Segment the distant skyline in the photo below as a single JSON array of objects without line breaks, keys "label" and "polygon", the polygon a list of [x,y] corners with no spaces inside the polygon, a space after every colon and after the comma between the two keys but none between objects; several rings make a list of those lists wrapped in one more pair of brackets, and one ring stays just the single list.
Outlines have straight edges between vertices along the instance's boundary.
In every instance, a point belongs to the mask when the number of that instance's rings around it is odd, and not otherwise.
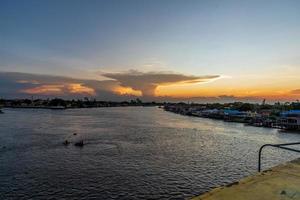
[{"label": "distant skyline", "polygon": [[0,98],[37,97],[35,98],[50,97],[77,98],[86,96],[106,100],[123,100],[138,97],[150,100],[186,100],[208,102],[223,101],[261,101],[265,98],[268,102],[281,101],[294,101],[300,98],[300,1],[294,0],[279,1],[275,0],[258,1],[254,0],[244,1],[237,0],[211,1],[191,0],[187,1],[169,0],[162,1],[154,0],[127,0],[123,1],[111,0],[91,0],[87,1],[75,0],[45,0],[41,1],[31,0],[0,0]]}]

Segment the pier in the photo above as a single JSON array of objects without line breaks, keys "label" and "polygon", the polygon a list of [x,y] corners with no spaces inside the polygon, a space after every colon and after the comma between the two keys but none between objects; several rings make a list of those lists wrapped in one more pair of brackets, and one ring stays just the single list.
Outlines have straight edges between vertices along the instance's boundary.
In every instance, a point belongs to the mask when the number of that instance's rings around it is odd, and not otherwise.
[{"label": "pier", "polygon": [[300,158],[293,161],[283,164],[277,166],[265,171],[261,172],[249,177],[245,178],[238,182],[233,183],[223,187],[220,187],[196,197],[192,198],[192,200],[254,200],[252,199],[261,200],[300,200]]}]

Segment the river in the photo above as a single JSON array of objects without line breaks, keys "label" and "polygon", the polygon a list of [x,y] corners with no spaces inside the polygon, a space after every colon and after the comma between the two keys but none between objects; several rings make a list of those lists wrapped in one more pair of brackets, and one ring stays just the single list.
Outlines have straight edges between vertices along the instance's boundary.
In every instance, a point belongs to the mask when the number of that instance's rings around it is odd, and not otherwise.
[{"label": "river", "polygon": [[[193,196],[198,195],[215,187],[236,181],[257,171],[258,148],[265,143],[280,143],[300,141],[300,134],[284,132],[273,129],[248,126],[238,123],[232,123],[209,119],[183,116],[168,112],[155,107],[116,107],[114,108],[100,108],[57,110],[29,109],[2,109],[5,113],[0,115],[0,199],[187,199]],[[264,169],[295,158],[300,155],[280,150],[266,149],[263,155],[263,165]],[[82,139],[86,144],[82,148],[74,146],[75,142]],[[61,144],[67,139],[72,143],[67,146]]]}]

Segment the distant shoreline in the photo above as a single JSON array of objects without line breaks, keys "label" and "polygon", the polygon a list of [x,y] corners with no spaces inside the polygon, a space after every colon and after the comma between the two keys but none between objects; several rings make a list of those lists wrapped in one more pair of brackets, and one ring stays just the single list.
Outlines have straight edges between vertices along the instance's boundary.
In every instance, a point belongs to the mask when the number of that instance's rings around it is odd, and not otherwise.
[{"label": "distant shoreline", "polygon": [[2,109],[4,108],[21,109],[42,109],[57,110],[61,110],[76,109],[93,108],[104,108],[121,107],[156,107],[159,105],[125,105],[127,106],[121,105],[118,105],[114,106],[105,106],[89,107],[46,107],[30,106],[6,106],[2,107]]},{"label": "distant shoreline", "polygon": [[203,118],[207,118],[217,120],[221,120],[225,122],[243,123],[244,125],[256,127],[271,128],[287,131],[295,132],[300,133],[300,110],[279,111],[275,111],[275,109],[251,111],[243,111],[235,110],[228,108],[224,109],[205,109],[197,107],[190,106],[174,105],[169,106],[164,106],[165,111],[186,116],[189,116]]},{"label": "distant shoreline", "polygon": [[86,108],[109,107],[119,107],[138,106],[142,106],[146,107],[151,106],[162,106],[163,104],[164,103],[152,102],[142,102],[139,98],[128,101],[114,102],[116,101],[98,101],[95,99],[84,98],[83,100],[79,99],[75,100],[67,100],[55,98],[53,99],[46,99],[48,100],[42,99],[8,99],[10,100],[4,99],[0,99],[0,109],[1,107],[10,108],[19,108],[42,109],[58,109],[63,110],[63,109]]}]

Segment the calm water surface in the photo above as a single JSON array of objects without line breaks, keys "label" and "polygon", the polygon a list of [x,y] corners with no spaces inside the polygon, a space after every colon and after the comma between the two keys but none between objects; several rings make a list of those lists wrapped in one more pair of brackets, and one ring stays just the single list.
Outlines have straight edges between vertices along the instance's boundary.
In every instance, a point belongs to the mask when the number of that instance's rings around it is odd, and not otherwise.
[{"label": "calm water surface", "polygon": [[[207,119],[182,116],[164,111],[158,108],[129,107],[125,108],[109,108],[58,110],[4,109],[5,114],[0,115],[0,199],[185,199],[197,195],[217,186],[229,183],[256,172],[257,168],[257,152],[259,147],[265,143],[276,143],[300,141],[300,134],[280,132],[274,129],[258,128],[236,123],[231,123]],[[270,167],[279,163],[296,158],[297,154],[276,150],[265,150],[263,168]],[[72,144],[82,138],[87,144],[82,148],[76,147]],[[73,143],[66,147],[61,143],[67,139]]]}]

